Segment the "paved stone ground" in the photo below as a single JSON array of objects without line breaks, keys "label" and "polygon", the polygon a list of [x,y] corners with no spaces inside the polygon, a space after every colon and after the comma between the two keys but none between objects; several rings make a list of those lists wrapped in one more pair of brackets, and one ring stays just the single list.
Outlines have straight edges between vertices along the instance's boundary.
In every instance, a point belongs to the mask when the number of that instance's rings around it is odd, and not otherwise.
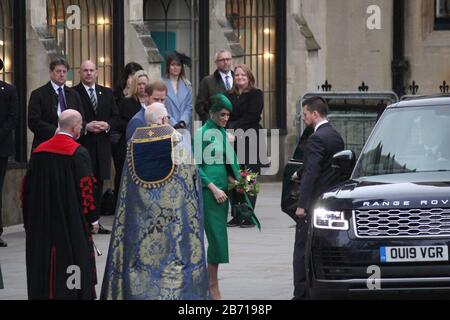
[{"label": "paved stone ground", "polygon": [[[219,266],[219,280],[223,299],[254,300],[286,300],[291,298],[293,289],[292,282],[292,255],[295,229],[293,227],[294,223],[288,216],[280,211],[281,183],[264,183],[258,198],[256,212],[262,225],[261,233],[255,228],[248,229],[236,227],[228,228],[229,236],[230,263]],[[6,228],[3,239],[8,242],[8,248],[0,248],[0,262],[2,270],[5,289],[0,290],[0,300],[9,299],[15,300],[27,299],[26,282],[25,251],[25,236],[22,226],[14,226]],[[96,293],[100,293],[101,285],[110,237],[106,235],[95,235],[95,242],[97,246],[104,254],[97,259],[99,284]],[[110,228],[113,221],[113,217],[102,217],[102,224]]]}]

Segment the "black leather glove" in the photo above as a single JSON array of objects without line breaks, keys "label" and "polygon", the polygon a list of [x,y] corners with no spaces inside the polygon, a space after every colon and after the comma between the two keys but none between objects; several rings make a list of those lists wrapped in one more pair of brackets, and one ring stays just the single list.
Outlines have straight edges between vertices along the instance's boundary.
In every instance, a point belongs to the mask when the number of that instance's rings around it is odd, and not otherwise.
[{"label": "black leather glove", "polygon": [[186,125],[184,121],[179,121],[174,127],[174,129],[182,129],[186,128]]}]

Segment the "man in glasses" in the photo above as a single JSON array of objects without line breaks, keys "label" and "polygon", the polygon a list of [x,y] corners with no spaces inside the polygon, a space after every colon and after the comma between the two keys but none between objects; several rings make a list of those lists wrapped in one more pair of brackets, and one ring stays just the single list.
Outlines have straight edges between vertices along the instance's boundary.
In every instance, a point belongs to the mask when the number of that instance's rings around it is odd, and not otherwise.
[{"label": "man in glasses", "polygon": [[231,69],[232,61],[232,57],[230,52],[226,50],[220,50],[215,55],[215,62],[217,69],[213,74],[205,77],[200,83],[195,106],[196,111],[203,122],[209,119],[209,111],[211,103],[210,98],[219,93],[225,93],[233,88],[233,79],[234,75]]}]

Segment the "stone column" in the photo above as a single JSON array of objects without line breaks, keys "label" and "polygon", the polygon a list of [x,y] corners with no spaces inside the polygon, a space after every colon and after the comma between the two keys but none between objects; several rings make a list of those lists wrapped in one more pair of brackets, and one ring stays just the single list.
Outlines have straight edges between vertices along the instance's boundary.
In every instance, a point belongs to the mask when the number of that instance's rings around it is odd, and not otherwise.
[{"label": "stone column", "polygon": [[125,63],[132,62],[132,61],[141,64],[144,70],[148,72],[151,79],[156,79],[161,77],[161,66],[162,58],[156,45],[152,39],[150,34],[151,30],[143,20],[144,15],[143,11],[144,5],[144,0],[126,0],[124,5],[125,11]]}]

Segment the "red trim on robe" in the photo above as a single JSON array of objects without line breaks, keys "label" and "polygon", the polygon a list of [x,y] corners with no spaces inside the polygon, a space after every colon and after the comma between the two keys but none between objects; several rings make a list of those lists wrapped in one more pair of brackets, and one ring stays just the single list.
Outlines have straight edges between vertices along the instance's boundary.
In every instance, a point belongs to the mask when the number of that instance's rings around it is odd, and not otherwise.
[{"label": "red trim on robe", "polygon": [[93,190],[94,192],[94,186],[97,182],[94,176],[89,176],[88,177],[84,177],[80,179],[80,187],[82,200],[83,214],[86,215],[90,212],[96,210],[95,202],[94,197]]},{"label": "red trim on robe", "polygon": [[58,134],[50,139],[40,144],[34,151],[34,153],[46,152],[51,153],[62,155],[73,156],[76,151],[80,145],[72,138],[66,135],[62,134]]}]

